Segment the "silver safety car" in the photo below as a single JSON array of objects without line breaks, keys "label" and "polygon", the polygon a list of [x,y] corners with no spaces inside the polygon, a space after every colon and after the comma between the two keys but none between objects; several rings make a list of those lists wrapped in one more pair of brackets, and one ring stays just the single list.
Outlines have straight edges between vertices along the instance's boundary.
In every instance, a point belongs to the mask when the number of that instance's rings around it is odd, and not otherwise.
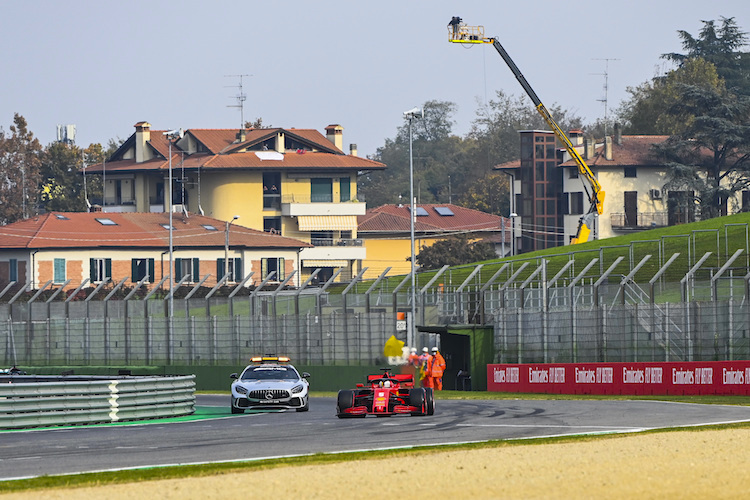
[{"label": "silver safety car", "polygon": [[306,372],[300,374],[290,362],[289,357],[277,356],[261,356],[251,358],[251,364],[246,367],[240,375],[234,373],[229,376],[234,380],[231,385],[231,413],[242,413],[247,409],[294,409],[299,412],[309,411],[309,384],[307,379],[311,375]]}]

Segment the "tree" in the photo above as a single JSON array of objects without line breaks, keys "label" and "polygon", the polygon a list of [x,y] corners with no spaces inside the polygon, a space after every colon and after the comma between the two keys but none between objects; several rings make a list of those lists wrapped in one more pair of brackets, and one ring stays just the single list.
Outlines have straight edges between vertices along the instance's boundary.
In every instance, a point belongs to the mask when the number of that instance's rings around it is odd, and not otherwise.
[{"label": "tree", "polygon": [[480,241],[470,242],[468,235],[457,235],[436,242],[432,245],[424,248],[416,255],[416,260],[421,269],[438,269],[445,265],[455,266],[472,263],[497,258],[493,244],[488,242]]},{"label": "tree", "polygon": [[714,20],[702,21],[704,25],[697,38],[682,29],[678,31],[679,36],[686,54],[672,53],[662,54],[663,58],[676,63],[681,67],[691,60],[699,58],[711,63],[716,67],[718,74],[726,83],[727,87],[736,93],[750,96],[750,54],[738,51],[748,43],[747,33],[740,30],[733,17],[727,18],[721,16],[721,25],[717,27]]},{"label": "tree", "polygon": [[41,170],[41,203],[46,211],[86,211],[84,195],[84,179],[80,172],[84,159],[84,151],[72,144],[61,142],[54,142],[47,147],[42,155]]},{"label": "tree", "polygon": [[689,85],[705,88],[712,88],[722,92],[725,84],[719,77],[715,66],[702,59],[689,59],[681,67],[671,71],[663,76],[655,78],[636,87],[628,87],[627,91],[631,96],[629,100],[625,101],[617,112],[618,117],[624,124],[624,132],[628,134],[649,135],[670,135],[684,132],[694,117],[688,115],[675,113],[674,110],[681,97],[681,90],[685,85]]},{"label": "tree", "polygon": [[702,219],[714,218],[727,212],[727,198],[750,187],[750,97],[737,95],[725,90],[689,85],[680,85],[677,101],[669,111],[675,116],[694,116],[682,133],[674,135],[654,150],[667,161],[668,171],[664,191],[693,192],[700,205]]},{"label": "tree", "polygon": [[510,212],[509,187],[509,181],[507,175],[495,173],[490,173],[473,184],[468,189],[459,199],[459,205],[484,212],[507,217]]},{"label": "tree", "polygon": [[38,187],[40,179],[41,152],[42,148],[39,142],[28,129],[26,120],[19,114],[15,112],[10,136],[0,129],[0,225],[8,224],[28,217],[32,214],[38,213]]}]

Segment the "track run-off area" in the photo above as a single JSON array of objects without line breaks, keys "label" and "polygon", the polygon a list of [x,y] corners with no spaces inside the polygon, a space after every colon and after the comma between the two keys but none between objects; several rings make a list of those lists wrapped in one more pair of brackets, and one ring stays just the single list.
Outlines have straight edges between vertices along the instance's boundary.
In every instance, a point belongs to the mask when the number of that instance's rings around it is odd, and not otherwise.
[{"label": "track run-off area", "polygon": [[246,413],[242,415],[230,415],[228,395],[197,395],[196,414],[185,418],[112,424],[6,431],[0,431],[0,480],[22,479],[43,476],[212,463],[249,461],[316,454],[405,448],[489,441],[577,435],[631,433],[654,429],[724,424],[750,421],[750,406],[711,405],[635,400],[437,400],[435,416],[405,416],[341,419],[335,418],[335,397],[311,397],[310,412],[279,411]]}]

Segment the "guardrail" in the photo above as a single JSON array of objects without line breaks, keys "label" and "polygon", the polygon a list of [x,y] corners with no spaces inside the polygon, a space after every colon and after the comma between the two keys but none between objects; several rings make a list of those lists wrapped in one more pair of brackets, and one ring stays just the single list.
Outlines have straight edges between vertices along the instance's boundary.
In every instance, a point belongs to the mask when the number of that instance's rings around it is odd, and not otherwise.
[{"label": "guardrail", "polygon": [[0,429],[13,429],[31,427],[79,424],[108,423],[120,421],[169,417],[188,415],[194,413],[195,397],[195,375],[155,377],[124,376],[112,377],[100,376],[50,376],[0,375]]}]

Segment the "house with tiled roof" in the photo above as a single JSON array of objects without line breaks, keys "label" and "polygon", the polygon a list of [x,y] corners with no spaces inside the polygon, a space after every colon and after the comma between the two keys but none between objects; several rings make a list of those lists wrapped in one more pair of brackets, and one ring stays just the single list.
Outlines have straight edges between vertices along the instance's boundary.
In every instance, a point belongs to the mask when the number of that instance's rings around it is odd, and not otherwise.
[{"label": "house with tiled roof", "polygon": [[[495,246],[498,256],[510,253],[511,220],[507,218],[451,204],[417,204],[415,222],[415,254],[438,241],[456,235],[468,235],[472,241],[480,240],[492,242]],[[362,266],[368,268],[364,278],[375,278],[387,268],[392,267],[390,274],[405,274],[410,272],[411,265],[408,259],[411,255],[411,211],[409,205],[384,205],[376,208],[368,209],[366,214],[358,217],[358,236],[362,240],[368,255]]]},{"label": "house with tiled roof", "polygon": [[[103,282],[120,283],[123,279],[128,287],[141,281],[149,289],[170,276],[170,261],[174,266],[173,282],[213,286],[226,275],[225,283],[240,283],[250,274],[245,286],[258,285],[273,272],[272,281],[282,281],[298,269],[300,251],[313,246],[299,240],[248,228],[192,213],[173,214],[171,232],[169,213],[87,212],[52,212],[0,227],[0,291],[15,283],[19,286],[27,285],[30,290],[46,287],[72,289],[82,284],[95,286]],[[291,284],[300,284],[294,275]],[[172,260],[169,253],[171,238]]]},{"label": "house with tiled roof", "polygon": [[[581,130],[570,131],[569,136],[572,144],[590,168],[605,191],[604,212],[595,219],[592,238],[606,238],[643,230],[694,221],[696,216],[692,193],[677,191],[664,192],[663,187],[666,181],[667,167],[655,154],[653,147],[667,140],[668,136],[621,135],[617,126],[614,135],[599,143],[584,138]],[[577,231],[580,217],[589,209],[587,186],[579,177],[577,164],[557,142],[553,132],[540,130],[520,131],[520,159],[498,165],[494,168],[511,176],[511,212],[514,216],[514,242],[518,251],[530,251],[568,244]],[[734,200],[737,210],[746,208],[750,201],[749,193],[742,193],[742,200]]]},{"label": "house with tiled roof", "polygon": [[334,124],[325,128],[326,136],[314,129],[279,128],[243,129],[191,129],[169,135],[164,130],[152,130],[148,121],[135,124],[135,131],[107,161],[85,168],[85,175],[101,176],[105,188],[103,200],[91,200],[101,205],[104,212],[162,213],[167,211],[197,213],[223,221],[236,220],[234,224],[311,243],[300,252],[300,269],[304,279],[320,267],[317,278],[326,279],[340,269],[339,279],[348,279],[357,272],[366,254],[357,237],[357,216],[365,214],[365,204],[357,192],[357,174],[384,169],[384,164],[357,156],[356,145],[350,145],[349,154],[343,153],[343,127]]}]

